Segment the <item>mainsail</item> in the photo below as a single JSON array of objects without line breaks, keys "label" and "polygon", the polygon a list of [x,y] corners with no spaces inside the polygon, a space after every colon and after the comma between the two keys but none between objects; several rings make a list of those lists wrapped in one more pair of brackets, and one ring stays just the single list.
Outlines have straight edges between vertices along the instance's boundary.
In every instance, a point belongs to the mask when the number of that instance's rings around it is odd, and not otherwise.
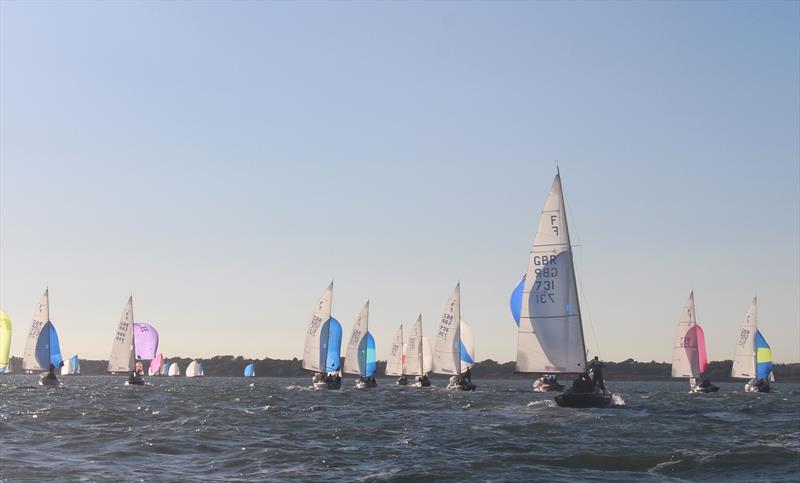
[{"label": "mainsail", "polygon": [[4,311],[0,310],[0,374],[8,372],[10,368],[9,366],[10,350],[12,330],[12,324],[10,318]]},{"label": "mainsail", "polygon": [[[538,229],[530,253],[528,267],[524,282],[519,313],[518,343],[516,372],[550,373],[582,373],[586,371],[586,355],[573,260],[560,176],[557,173],[540,216]],[[512,294],[512,314],[515,310],[514,302],[516,297]]]},{"label": "mainsail", "polygon": [[162,374],[163,362],[163,353],[158,353],[152,360],[149,366],[148,371],[149,376],[157,376]]},{"label": "mainsail", "polygon": [[312,314],[312,317],[307,331],[304,349],[302,367],[307,370],[318,372],[324,372],[326,367],[328,356],[328,347],[331,315],[333,282],[332,281],[321,296],[319,301]]},{"label": "mainsail", "polygon": [[39,370],[48,370],[51,363],[58,368],[64,363],[60,351],[60,346],[56,330],[49,318],[49,297],[47,289],[41,299],[34,314],[23,357],[23,369],[28,371]]},{"label": "mainsail", "polygon": [[433,363],[433,372],[443,374],[460,374],[461,370],[460,353],[461,353],[460,324],[460,283],[458,283],[451,295],[444,309],[436,337],[434,346]]},{"label": "mainsail", "polygon": [[[362,309],[354,326],[349,340],[343,368],[343,373],[354,374],[358,374],[365,377],[367,376],[367,361],[368,343],[371,336],[369,333],[369,301],[367,301]],[[374,339],[373,341],[373,354],[374,352]]]},{"label": "mainsail", "polygon": [[244,372],[244,377],[255,377],[255,373],[254,364],[251,362],[245,367]]},{"label": "mainsail", "polygon": [[107,368],[107,372],[129,372],[134,370],[135,361],[134,358],[134,342],[132,296],[131,296],[124,307],[113,342],[112,349],[109,359]]},{"label": "mainsail", "polygon": [[460,339],[461,337],[460,349],[461,371],[463,372],[474,365],[474,359],[475,355],[474,348],[474,342],[472,330],[468,323],[461,319],[460,330]]},{"label": "mainsail", "polygon": [[403,337],[403,326],[401,324],[393,340],[392,345],[386,366],[385,374],[388,376],[402,376],[406,374],[405,367],[405,357]]},{"label": "mainsail", "polygon": [[735,355],[732,368],[732,377],[737,378],[746,378],[750,379],[756,377],[756,343],[757,321],[757,300],[755,296],[750,305],[742,325],[737,343]]},{"label": "mainsail", "polygon": [[406,348],[406,374],[416,376],[421,376],[425,374],[424,367],[425,358],[423,352],[422,317],[421,313],[412,326]]},{"label": "mainsail", "polygon": [[708,363],[703,330],[696,322],[695,304],[693,292],[691,292],[678,323],[676,335],[673,347],[672,370],[672,377],[698,378],[707,369]]},{"label": "mainsail", "polygon": [[158,347],[159,337],[158,333],[153,326],[145,323],[134,323],[134,345],[136,352],[136,359],[146,360],[150,360],[156,357],[156,352]]}]

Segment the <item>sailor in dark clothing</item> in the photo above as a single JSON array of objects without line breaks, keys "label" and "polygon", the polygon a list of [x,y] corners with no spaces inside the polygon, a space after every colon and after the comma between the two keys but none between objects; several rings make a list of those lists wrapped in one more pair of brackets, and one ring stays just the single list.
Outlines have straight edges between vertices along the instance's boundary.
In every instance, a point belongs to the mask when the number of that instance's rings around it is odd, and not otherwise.
[{"label": "sailor in dark clothing", "polygon": [[51,363],[49,366],[47,376],[46,374],[45,379],[54,380],[58,379],[57,378],[54,371],[55,371],[55,366]]},{"label": "sailor in dark clothing", "polygon": [[602,371],[603,364],[599,360],[598,356],[595,356],[593,360],[589,364],[589,370],[591,374],[592,386],[593,389],[599,387],[605,395],[606,391],[603,378]]},{"label": "sailor in dark clothing", "polygon": [[462,378],[461,381],[464,382],[471,384],[471,372],[470,368],[467,368],[465,372],[462,374]]}]

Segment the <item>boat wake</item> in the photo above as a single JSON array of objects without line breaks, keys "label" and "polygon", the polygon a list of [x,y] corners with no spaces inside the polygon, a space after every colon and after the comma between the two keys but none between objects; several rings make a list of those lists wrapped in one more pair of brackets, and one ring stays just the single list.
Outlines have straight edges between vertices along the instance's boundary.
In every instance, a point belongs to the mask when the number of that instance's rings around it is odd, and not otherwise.
[{"label": "boat wake", "polygon": [[620,394],[614,393],[612,394],[611,405],[613,407],[617,407],[626,406],[626,403]]}]

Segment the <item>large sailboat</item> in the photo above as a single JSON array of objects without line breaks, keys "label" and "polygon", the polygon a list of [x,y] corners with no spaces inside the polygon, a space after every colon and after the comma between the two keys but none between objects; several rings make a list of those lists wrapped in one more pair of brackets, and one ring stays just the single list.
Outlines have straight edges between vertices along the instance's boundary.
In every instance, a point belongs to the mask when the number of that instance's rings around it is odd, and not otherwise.
[{"label": "large sailboat", "polygon": [[516,372],[522,373],[575,375],[579,376],[571,388],[556,396],[556,403],[561,406],[572,407],[602,407],[611,405],[612,396],[596,386],[589,377],[576,279],[561,182],[560,173],[557,173],[540,216],[538,229],[532,246],[522,292],[519,318]]},{"label": "large sailboat", "polygon": [[341,366],[341,359],[340,355],[342,334],[341,324],[331,316],[333,283],[332,281],[320,298],[315,308],[307,330],[302,365],[304,369],[315,372],[312,382],[314,388],[340,389],[341,385],[341,377],[339,373]]},{"label": "large sailboat", "polygon": [[423,336],[422,325],[422,315],[420,314],[412,326],[407,344],[405,350],[406,363],[405,367],[405,375],[416,376],[415,387],[430,387],[431,383],[428,374],[432,371],[433,357],[433,353],[429,340]]},{"label": "large sailboat", "polygon": [[376,370],[376,351],[374,338],[369,331],[369,301],[367,301],[359,314],[357,321],[352,330],[348,345],[343,368],[343,372],[349,374],[355,374],[360,376],[356,383],[356,388],[363,389],[376,387],[377,385],[374,375]]},{"label": "large sailboat", "polygon": [[0,375],[10,373],[10,350],[12,331],[12,324],[10,318],[4,311],[0,310]]},{"label": "large sailboat", "polygon": [[125,385],[145,385],[142,375],[141,362],[136,362],[135,357],[136,353],[134,331],[134,319],[132,303],[132,295],[124,307],[115,335],[107,367],[107,372],[112,373],[126,373],[130,375]]},{"label": "large sailboat", "polygon": [[711,384],[707,378],[701,383],[696,382],[707,369],[708,365],[704,331],[696,321],[695,303],[693,291],[692,291],[686,304],[683,308],[677,327],[676,335],[673,346],[672,370],[671,375],[676,378],[689,378],[690,393],[702,393],[717,392],[719,388]]},{"label": "large sailboat", "polygon": [[772,375],[772,357],[771,350],[765,339],[758,328],[757,311],[757,297],[754,297],[743,322],[737,344],[735,357],[732,368],[732,377],[748,379],[744,389],[748,392],[771,392],[770,381],[774,379]]},{"label": "large sailboat", "polygon": [[403,341],[403,325],[401,324],[393,339],[392,345],[385,369],[385,375],[390,376],[397,376],[398,378],[396,382],[399,385],[407,385],[406,368],[406,347]]},{"label": "large sailboat", "polygon": [[476,387],[469,379],[462,376],[461,359],[461,334],[460,281],[454,289],[446,305],[441,318],[434,345],[433,362],[433,372],[439,374],[450,375],[451,379],[447,389],[456,389],[468,391],[473,391]]},{"label": "large sailboat", "polygon": [[29,372],[46,370],[47,374],[42,374],[39,380],[39,385],[58,385],[59,382],[55,374],[55,369],[60,368],[63,363],[58,336],[55,328],[50,320],[49,301],[49,290],[46,290],[40,300],[34,315],[26,343],[23,359],[23,370]]}]

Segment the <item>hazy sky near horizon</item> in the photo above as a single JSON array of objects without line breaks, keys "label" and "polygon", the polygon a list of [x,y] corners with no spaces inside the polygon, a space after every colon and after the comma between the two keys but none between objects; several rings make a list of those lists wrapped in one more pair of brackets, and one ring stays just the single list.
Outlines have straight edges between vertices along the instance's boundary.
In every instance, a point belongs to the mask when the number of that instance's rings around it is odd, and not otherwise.
[{"label": "hazy sky near horizon", "polygon": [[371,299],[371,328],[383,360],[399,323],[408,328],[421,311],[426,334],[432,336],[447,298],[458,280],[462,282],[462,315],[473,326],[478,359],[512,360],[516,353],[516,329],[508,308],[509,294],[524,272],[539,214],[559,160],[576,254],[587,345],[604,358],[669,361],[677,319],[691,289],[695,290],[698,320],[705,330],[710,359],[731,359],[741,321],[754,294],[759,294],[759,322],[778,362],[800,362],[800,4],[796,2],[299,2],[1,2],[0,7],[0,305],[14,320],[12,355],[21,356],[35,305],[48,284],[52,314],[65,355],[107,359],[121,310],[132,291],[136,320],[156,325],[165,355],[203,357],[220,354],[281,358],[300,357],[308,320],[322,290],[335,277],[334,312],[348,334],[365,299]]}]

